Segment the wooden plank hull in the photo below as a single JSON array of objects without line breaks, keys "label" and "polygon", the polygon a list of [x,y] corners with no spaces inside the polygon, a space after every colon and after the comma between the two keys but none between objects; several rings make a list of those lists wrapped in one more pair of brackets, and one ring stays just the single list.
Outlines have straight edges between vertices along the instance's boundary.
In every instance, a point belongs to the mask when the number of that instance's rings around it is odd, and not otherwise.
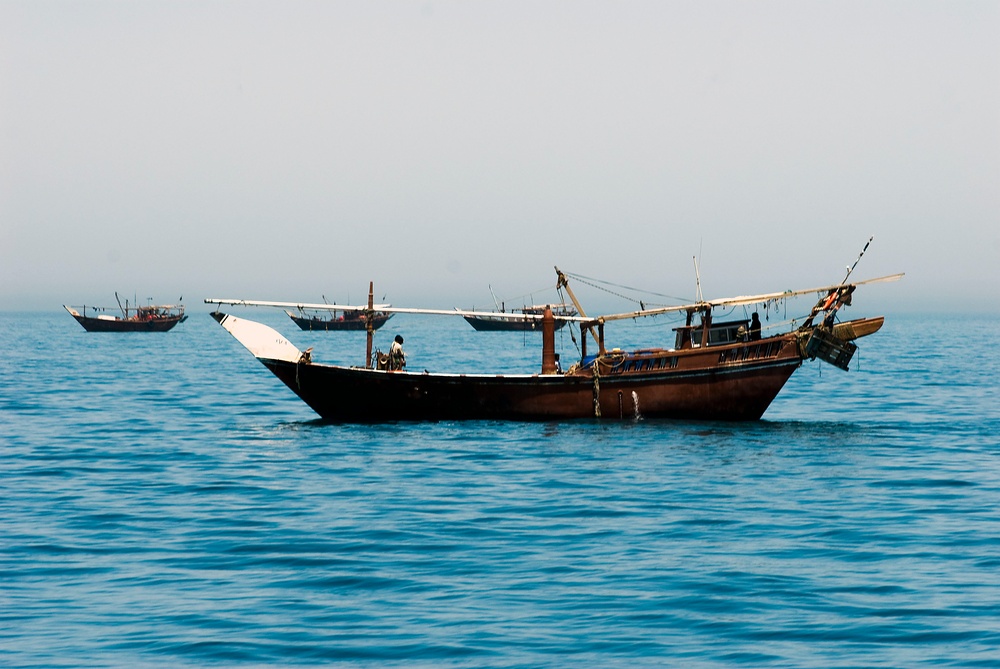
[{"label": "wooden plank hull", "polygon": [[107,319],[87,317],[73,314],[74,318],[89,332],[164,332],[170,330],[187,317],[185,316],[175,316],[146,320],[124,319]]},{"label": "wooden plank hull", "polygon": [[[649,352],[647,356],[629,358],[633,363],[644,360],[657,369],[614,369],[614,364],[603,365],[596,378],[592,369],[561,375],[468,375],[395,372],[261,358],[261,362],[322,417],[330,421],[363,422],[423,420],[530,420],[663,418],[738,421],[759,419],[801,362],[793,336],[762,341],[762,345],[722,347],[703,350]],[[724,347],[732,357],[729,362],[719,362]],[[757,357],[742,358],[742,350],[757,351]],[[653,361],[667,361],[661,366]]]}]

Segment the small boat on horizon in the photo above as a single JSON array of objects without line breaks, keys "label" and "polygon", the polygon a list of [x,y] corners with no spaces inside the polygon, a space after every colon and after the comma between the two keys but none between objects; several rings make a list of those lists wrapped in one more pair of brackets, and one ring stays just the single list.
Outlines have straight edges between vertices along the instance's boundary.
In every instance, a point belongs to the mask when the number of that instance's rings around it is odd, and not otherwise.
[{"label": "small boat on horizon", "polygon": [[[569,321],[558,317],[569,317],[576,316],[577,312],[573,305],[563,302],[556,304],[538,304],[514,309],[508,312],[505,307],[505,302],[498,301],[491,286],[489,288],[497,311],[489,314],[471,313],[462,316],[477,331],[531,331],[540,330],[541,324],[540,318],[547,306],[556,318],[556,329],[562,329]],[[512,317],[507,314],[522,314],[522,318]],[[470,312],[476,312],[475,307]]]},{"label": "small boat on horizon", "polygon": [[161,332],[168,331],[186,319],[183,304],[169,305],[130,305],[127,299],[123,307],[116,291],[115,295],[120,315],[109,314],[114,308],[88,306],[77,306],[62,305],[88,332]]},{"label": "small boat on horizon", "polygon": [[390,304],[375,304],[367,306],[356,306],[332,304],[326,302],[324,296],[324,303],[284,302],[249,300],[228,300],[223,303],[237,306],[256,307],[263,306],[284,308],[285,312],[300,329],[306,331],[366,331],[370,322],[372,331],[378,330],[390,319],[393,314],[385,310]]},{"label": "small boat on horizon", "polygon": [[392,314],[380,311],[375,311],[369,315],[364,309],[347,308],[340,310],[331,310],[329,317],[324,317],[314,312],[308,312],[301,308],[297,314],[285,309],[285,312],[300,329],[308,331],[367,331],[369,320],[373,330],[378,330],[391,318]]},{"label": "small boat on horizon", "polygon": [[[569,321],[565,318],[576,316],[578,311],[571,305],[564,303],[560,304],[527,306],[507,312],[502,305],[497,315],[464,315],[463,318],[477,331],[541,331],[541,317],[547,307],[556,318],[555,325],[557,330],[563,328]],[[513,314],[513,317],[504,314]]]}]

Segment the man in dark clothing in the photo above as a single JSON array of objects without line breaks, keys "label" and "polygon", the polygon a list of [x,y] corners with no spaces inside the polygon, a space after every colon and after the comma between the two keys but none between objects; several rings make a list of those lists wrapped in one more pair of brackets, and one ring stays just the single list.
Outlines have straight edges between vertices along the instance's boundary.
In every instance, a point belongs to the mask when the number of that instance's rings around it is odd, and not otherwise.
[{"label": "man in dark clothing", "polygon": [[757,312],[753,312],[749,328],[749,339],[752,341],[761,340],[761,323]]}]

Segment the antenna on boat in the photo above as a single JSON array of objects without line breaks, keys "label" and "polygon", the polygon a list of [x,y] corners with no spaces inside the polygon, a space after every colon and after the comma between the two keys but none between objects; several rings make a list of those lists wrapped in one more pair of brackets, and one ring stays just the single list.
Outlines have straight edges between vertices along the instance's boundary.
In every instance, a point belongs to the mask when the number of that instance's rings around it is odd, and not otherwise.
[{"label": "antenna on boat", "polygon": [[120,309],[123,313],[123,314],[127,319],[127,309],[122,308],[122,306],[117,291],[115,291],[115,294],[116,300]]},{"label": "antenna on boat", "polygon": [[695,269],[696,279],[696,302],[703,302],[703,295],[700,280],[700,272],[699,265],[697,257],[693,256],[693,260]]}]

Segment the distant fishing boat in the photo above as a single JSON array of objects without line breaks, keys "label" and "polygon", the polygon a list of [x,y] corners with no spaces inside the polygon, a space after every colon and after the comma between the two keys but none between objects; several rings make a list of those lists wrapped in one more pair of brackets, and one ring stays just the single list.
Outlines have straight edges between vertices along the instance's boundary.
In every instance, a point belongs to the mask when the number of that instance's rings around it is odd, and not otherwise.
[{"label": "distant fishing boat", "polygon": [[[540,330],[541,324],[540,318],[546,308],[550,309],[556,318],[555,324],[556,330],[564,327],[569,321],[559,317],[570,317],[578,315],[576,309],[571,305],[565,303],[553,304],[540,304],[514,309],[507,313],[504,302],[499,302],[490,285],[489,289],[494,301],[497,311],[486,314],[467,313],[462,316],[476,331],[531,331]],[[521,319],[515,316],[521,314]]]},{"label": "distant fishing boat", "polygon": [[296,314],[286,310],[285,312],[300,329],[308,331],[363,331],[367,329],[370,321],[373,330],[378,330],[390,319],[393,314],[379,311],[368,314],[362,309],[344,309],[339,311],[333,311],[327,318],[314,313],[310,313],[303,309]]},{"label": "distant fishing boat", "polygon": [[[901,279],[901,274],[854,283],[843,283],[813,289],[729,298],[587,318],[567,283],[565,275],[557,269],[557,289],[565,286],[580,316],[560,317],[580,323],[582,349],[580,359],[563,372],[555,352],[555,317],[549,308],[541,314],[485,314],[501,318],[538,318],[542,330],[541,372],[533,374],[478,374],[414,372],[383,366],[384,353],[372,352],[372,334],[369,330],[364,368],[313,362],[312,349],[301,351],[278,332],[260,323],[215,311],[212,316],[276,376],[325,420],[352,422],[372,422],[410,420],[527,420],[671,418],[693,420],[756,420],[762,416],[794,371],[808,360],[819,359],[846,371],[857,347],[853,340],[878,332],[885,320],[882,316],[836,322],[838,310],[850,304],[857,285]],[[605,325],[614,321],[653,316],[672,312],[686,313],[686,324],[677,328],[673,346],[625,351],[605,345]],[[713,309],[772,303],[811,292],[821,297],[800,326],[793,321],[789,330],[762,336],[757,319],[713,323]],[[387,312],[474,316],[482,313],[423,309],[387,308]],[[245,301],[206,299],[206,303],[231,304]],[[588,336],[597,344],[597,352],[587,353]]]},{"label": "distant fishing boat", "polygon": [[[553,305],[538,305],[528,306],[507,312],[502,306],[497,315],[465,315],[464,318],[476,331],[541,331],[541,317],[547,306],[556,318],[555,325],[557,330],[564,327],[569,321],[564,318],[578,315],[576,309],[567,304],[555,304]],[[519,313],[522,317],[518,318]]]},{"label": "distant fishing boat", "polygon": [[229,300],[226,304],[252,307],[263,306],[284,308],[285,312],[300,329],[307,331],[366,331],[370,322],[372,331],[378,330],[391,318],[392,314],[383,310],[390,304],[377,304],[370,306],[354,306],[323,303],[283,302],[248,300]]},{"label": "distant fishing boat", "polygon": [[170,305],[162,305],[130,306],[128,300],[122,305],[117,293],[115,293],[119,315],[107,313],[115,308],[62,305],[88,332],[159,332],[168,331],[187,318],[182,304]]}]

